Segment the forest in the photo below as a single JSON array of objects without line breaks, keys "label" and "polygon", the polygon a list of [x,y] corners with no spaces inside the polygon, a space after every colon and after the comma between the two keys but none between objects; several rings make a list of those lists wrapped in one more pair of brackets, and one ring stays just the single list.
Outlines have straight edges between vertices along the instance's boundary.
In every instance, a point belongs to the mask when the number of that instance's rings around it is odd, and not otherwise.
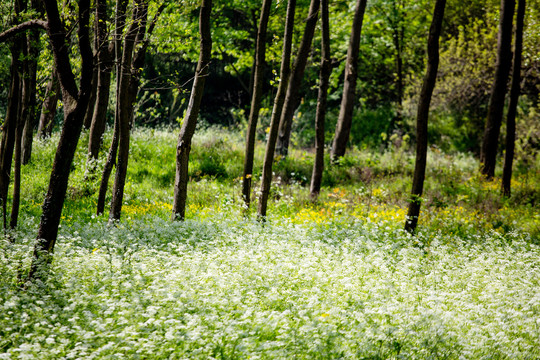
[{"label": "forest", "polygon": [[540,359],[540,2],[536,0],[178,0],[8,0],[0,2],[0,227],[0,359]]}]

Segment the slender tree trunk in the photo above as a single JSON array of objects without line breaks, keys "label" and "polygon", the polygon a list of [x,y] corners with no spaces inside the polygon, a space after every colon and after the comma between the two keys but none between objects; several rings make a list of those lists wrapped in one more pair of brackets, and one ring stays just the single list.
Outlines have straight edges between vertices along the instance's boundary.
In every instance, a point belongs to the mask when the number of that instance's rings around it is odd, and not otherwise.
[{"label": "slender tree trunk", "polygon": [[502,121],[508,78],[511,66],[511,56],[512,26],[515,4],[515,0],[501,0],[501,5],[499,29],[497,58],[494,83],[492,89],[488,107],[488,113],[481,151],[481,173],[488,179],[494,176],[500,131]]},{"label": "slender tree trunk", "polygon": [[78,88],[76,80],[70,64],[68,50],[66,46],[67,35],[60,17],[57,1],[46,1],[45,4],[48,21],[48,33],[62,90],[62,97],[64,105],[64,122],[52,169],[48,190],[42,208],[42,214],[34,250],[34,255],[29,274],[29,280],[44,275],[37,270],[45,270],[51,258],[55,245],[72,162],[83,125],[83,116],[88,104],[91,89],[92,65],[93,59],[89,32],[90,0],[79,0],[78,30],[79,50],[81,60],[80,91]]},{"label": "slender tree trunk", "polygon": [[[117,169],[113,189],[113,195],[109,217],[109,221],[116,221],[120,219],[129,155],[130,132],[133,122],[133,117],[134,105],[137,95],[141,71],[144,64],[144,59],[148,45],[149,39],[145,40],[149,1],[142,0],[137,4],[137,8],[134,17],[134,21],[130,28],[126,37],[122,62],[123,71],[121,71],[118,112],[119,116],[119,132],[118,155]],[[148,29],[148,37],[152,33],[158,18],[166,5],[162,3]],[[134,48],[138,47],[141,46],[138,52],[134,54]],[[131,31],[134,30],[134,38],[131,38]]]},{"label": "slender tree trunk", "polygon": [[[88,149],[89,157],[89,162],[93,162],[97,160],[102,143],[102,138],[105,131],[107,110],[109,101],[112,69],[114,65],[113,63],[114,41],[107,40],[107,25],[108,21],[107,12],[107,5],[106,1],[99,1],[96,5],[96,15],[97,21],[96,28],[98,40],[98,52],[97,56],[99,73],[98,74],[96,100],[91,123],[90,129]],[[125,5],[121,3],[117,5],[117,17],[121,19],[125,18]],[[89,168],[92,175],[95,170],[92,164]],[[120,35],[116,33],[115,37]]]},{"label": "slender tree trunk", "polygon": [[433,91],[436,83],[437,73],[439,62],[439,41],[442,25],[446,0],[436,0],[433,16],[428,38],[427,52],[428,56],[426,73],[424,78],[419,100],[417,114],[417,134],[416,157],[412,188],[407,217],[405,224],[405,230],[413,234],[416,230],[421,204],[421,198],[423,191],[427,158],[429,108]]},{"label": "slender tree trunk", "polygon": [[97,88],[98,78],[99,72],[99,68],[95,64],[93,71],[91,90],[90,97],[87,108],[84,115],[83,125],[84,129],[90,129],[91,124],[93,116],[94,107],[96,102]]},{"label": "slender tree trunk", "polygon": [[98,196],[97,205],[97,215],[103,214],[105,206],[105,200],[109,181],[112,170],[116,163],[117,152],[118,148],[119,134],[119,130],[118,117],[114,123],[113,136],[111,144],[109,149],[107,158],[102,174]]},{"label": "slender tree trunk", "polygon": [[[404,82],[403,73],[403,45],[404,31],[401,17],[403,14],[398,17],[398,22],[393,30],[393,38],[395,54],[396,76],[396,87],[397,97],[396,116],[392,120],[389,127],[388,132],[390,133],[394,128],[396,124],[401,122],[403,118],[403,86]],[[394,12],[402,12],[402,10],[396,8],[396,5],[394,1]]]},{"label": "slender tree trunk", "polygon": [[30,72],[32,67],[32,61],[36,60],[29,58],[28,36],[24,35],[21,39],[23,44],[22,51],[23,59],[22,64],[21,89],[19,101],[18,118],[16,128],[15,142],[14,163],[13,169],[14,173],[13,178],[13,193],[10,226],[12,229],[16,228],[18,219],[20,200],[21,167],[22,163],[22,145],[24,128],[31,115],[33,108],[31,104],[31,97],[35,95],[35,81],[32,81]]},{"label": "slender tree trunk", "polygon": [[[114,50],[114,58],[116,78],[117,79],[115,93],[116,102],[113,132],[113,138],[109,149],[107,159],[102,174],[97,204],[97,215],[101,215],[104,211],[106,194],[107,192],[109,180],[113,168],[116,164],[116,160],[117,156],[119,139],[119,123],[118,104],[119,86],[121,73],[122,45],[122,35],[126,20],[126,11],[128,3],[128,0],[117,0],[116,4],[115,25],[115,29],[113,42]],[[90,137],[93,138],[97,137],[97,134],[91,133]]]},{"label": "slender tree trunk", "polygon": [[[15,229],[17,225],[19,211],[20,199],[21,168],[22,158],[22,139],[24,127],[24,105],[19,114],[19,118],[17,122],[15,140],[14,162],[13,171],[13,194],[10,224],[10,228]],[[28,88],[26,88],[27,84],[27,81],[23,81],[22,102],[24,104],[29,100],[27,94]]]},{"label": "slender tree trunk", "polygon": [[266,217],[268,200],[272,178],[272,170],[274,155],[278,134],[280,120],[289,80],[292,45],[292,39],[294,28],[294,21],[296,5],[296,0],[288,0],[282,55],[280,74],[280,80],[274,102],[271,118],[270,126],[263,165],[261,187],[261,193],[258,206],[258,218],[263,221]]},{"label": "slender tree trunk", "polygon": [[324,166],[324,151],[325,129],[325,121],[327,106],[327,96],[329,85],[329,78],[332,70],[330,52],[330,34],[329,25],[328,0],[321,0],[321,30],[322,34],[320,74],[319,76],[320,80],[317,104],[315,123],[316,136],[315,141],[315,156],[310,187],[310,194],[313,201],[317,200],[321,187]]},{"label": "slender tree trunk", "polygon": [[281,114],[278,139],[277,140],[276,151],[278,155],[287,156],[292,127],[292,123],[295,111],[299,103],[299,91],[304,74],[317,22],[320,0],[311,0],[309,12],[305,27],[303,36],[300,45],[297,56],[293,65],[283,107]]},{"label": "slender tree trunk", "polygon": [[357,0],[356,5],[347,57],[345,71],[345,78],[344,87],[339,115],[331,152],[331,157],[333,162],[337,161],[340,157],[344,156],[349,138],[351,129],[353,112],[356,99],[356,88],[358,69],[359,50],[363,21],[367,0]]},{"label": "slender tree trunk", "polygon": [[180,131],[176,151],[176,172],[174,190],[174,199],[172,213],[172,220],[183,220],[185,217],[185,210],[187,197],[188,169],[189,155],[191,148],[191,141],[196,127],[197,119],[204,90],[205,80],[208,75],[211,56],[212,41],[210,28],[211,24],[210,18],[212,5],[212,0],[202,0],[199,17],[200,45],[200,53],[191,94],[185,118]]},{"label": "slender tree trunk", "polygon": [[36,107],[37,66],[40,43],[39,45],[40,35],[38,31],[33,30],[29,32],[27,45],[28,53],[26,76],[29,82],[28,87],[30,92],[27,105],[28,109],[25,115],[24,122],[22,149],[22,164],[25,165],[30,161],[31,157],[33,138],[33,133],[37,118]]},{"label": "slender tree trunk", "polygon": [[518,0],[518,4],[516,22],[515,41],[512,80],[510,94],[510,98],[507,115],[507,121],[506,148],[502,181],[502,191],[503,195],[509,197],[511,194],[511,188],[512,168],[515,148],[516,126],[516,112],[520,93],[521,71],[521,63],[523,40],[524,16],[526,4],[526,0]]},{"label": "slender tree trunk", "polygon": [[120,219],[129,154],[130,132],[130,125],[133,108],[132,100],[134,96],[130,93],[132,77],[132,61],[138,33],[146,20],[147,10],[147,5],[143,0],[139,0],[134,10],[132,23],[129,28],[125,38],[119,80],[119,90],[117,99],[119,132],[118,155],[114,185],[113,186],[113,194],[109,216],[109,221],[114,221]]},{"label": "slender tree trunk", "polygon": [[247,209],[249,208],[251,200],[251,189],[254,155],[256,131],[261,104],[263,81],[264,71],[266,63],[265,59],[267,27],[271,6],[272,0],[263,0],[256,42],[256,51],[254,65],[253,88],[248,127],[246,138],[246,145],[244,165],[242,194]]},{"label": "slender tree trunk", "polygon": [[56,114],[57,108],[57,104],[60,93],[58,78],[55,67],[51,72],[51,77],[47,84],[44,100],[42,105],[41,112],[39,119],[38,132],[38,136],[43,139],[51,136],[52,130],[54,123],[54,118]]},{"label": "slender tree trunk", "polygon": [[20,113],[21,97],[21,65],[19,58],[21,52],[20,39],[16,39],[11,46],[11,53],[12,57],[11,64],[11,80],[8,98],[8,107],[6,113],[6,117],[2,131],[2,141],[0,147],[0,199],[3,210],[3,220],[4,228],[7,228],[7,202],[11,173],[13,155],[16,139],[16,130]]}]

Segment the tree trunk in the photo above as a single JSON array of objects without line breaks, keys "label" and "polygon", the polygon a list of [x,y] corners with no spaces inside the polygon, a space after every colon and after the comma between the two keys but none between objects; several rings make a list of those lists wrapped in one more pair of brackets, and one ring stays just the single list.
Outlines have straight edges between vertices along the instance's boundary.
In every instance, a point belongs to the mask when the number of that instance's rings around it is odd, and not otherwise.
[{"label": "tree trunk", "polygon": [[90,96],[87,108],[84,115],[83,125],[84,129],[90,129],[91,123],[92,121],[94,108],[96,100],[99,69],[97,65],[95,65],[93,71],[91,90]]},{"label": "tree trunk", "polygon": [[257,36],[254,66],[253,87],[250,113],[247,133],[246,138],[246,145],[244,165],[242,194],[247,209],[249,209],[251,198],[251,188],[253,167],[255,144],[256,131],[261,103],[263,82],[264,71],[266,63],[265,59],[267,27],[271,6],[272,0],[263,0]]},{"label": "tree trunk", "polygon": [[21,96],[21,62],[18,60],[21,53],[20,39],[16,39],[11,46],[11,65],[10,69],[11,75],[11,80],[8,98],[8,105],[6,113],[6,118],[3,125],[2,132],[2,141],[0,147],[0,201],[2,205],[3,213],[3,220],[4,228],[7,228],[7,202],[11,173],[13,154],[15,144],[16,130],[20,114]]},{"label": "tree trunk", "polygon": [[304,74],[318,17],[318,12],[320,4],[320,0],[311,0],[308,17],[305,21],[306,23],[303,36],[300,45],[297,56],[293,65],[282,111],[279,126],[279,133],[277,141],[276,152],[278,155],[287,156],[292,127],[292,123],[295,111],[299,103],[299,90]]},{"label": "tree trunk", "polygon": [[118,155],[111,205],[109,216],[109,221],[116,221],[120,219],[129,154],[130,132],[130,126],[133,113],[133,103],[136,97],[136,88],[133,90],[133,65],[134,51],[140,32],[144,38],[146,26],[148,3],[143,0],[138,0],[133,13],[133,19],[125,38],[119,80],[119,88],[117,101],[119,130]]},{"label": "tree trunk", "polygon": [[108,155],[102,174],[98,196],[97,205],[97,215],[103,214],[105,205],[105,200],[109,181],[112,170],[116,163],[117,152],[118,148],[119,134],[119,129],[118,118],[114,121],[113,137],[108,153]]},{"label": "tree trunk", "polygon": [[315,141],[315,156],[310,187],[310,194],[313,201],[317,199],[321,188],[322,178],[324,167],[324,151],[325,129],[325,121],[327,106],[327,96],[329,85],[329,78],[332,70],[330,52],[330,34],[329,25],[328,0],[321,0],[321,30],[322,34],[321,51],[320,80],[317,104],[315,123],[316,136]]},{"label": "tree trunk", "polygon": [[[123,70],[120,73],[120,83],[118,101],[119,136],[117,166],[113,188],[113,195],[109,217],[110,222],[120,220],[129,155],[130,131],[132,126],[134,106],[138,90],[140,77],[149,40],[145,40],[149,1],[141,0],[137,5],[133,18],[133,22],[129,29],[125,39],[122,63]],[[148,30],[148,37],[152,33],[157,20],[166,5],[162,4],[158,10]],[[140,45],[141,46],[138,52],[134,55],[134,49]]]},{"label": "tree trunk", "polygon": [[197,119],[204,90],[205,80],[209,72],[208,68],[211,58],[212,41],[210,28],[211,22],[210,18],[212,5],[212,0],[202,0],[199,17],[200,45],[200,55],[196,70],[194,82],[185,118],[180,131],[176,152],[176,172],[174,190],[174,199],[172,213],[172,220],[183,220],[185,217],[185,211],[187,196],[188,170],[189,154],[191,147],[191,141],[196,127]]},{"label": "tree trunk", "polygon": [[286,20],[284,36],[280,74],[280,80],[274,102],[271,118],[270,129],[268,137],[263,165],[261,187],[261,194],[258,206],[258,218],[262,220],[266,219],[267,205],[272,178],[272,169],[277,138],[278,137],[279,121],[280,120],[289,80],[290,70],[290,64],[292,43],[292,39],[294,28],[294,21],[296,4],[296,0],[288,0]]},{"label": "tree trunk", "polygon": [[[96,5],[96,28],[98,40],[98,51],[97,55],[98,61],[98,74],[96,100],[91,123],[90,129],[88,149],[90,166],[89,165],[90,173],[93,174],[94,170],[93,162],[97,160],[102,143],[102,139],[106,126],[106,118],[110,94],[111,74],[113,66],[113,57],[115,42],[107,40],[107,24],[108,20],[107,13],[107,5],[106,1],[99,1]],[[117,3],[117,18],[121,19],[125,19],[125,0],[124,3]],[[121,29],[116,29],[115,36],[120,36],[119,32]],[[124,24],[122,22],[121,27],[123,29]]]},{"label": "tree trunk", "polygon": [[432,21],[428,37],[427,53],[428,57],[426,73],[424,78],[419,100],[417,114],[417,134],[416,157],[412,188],[408,211],[405,224],[405,230],[413,234],[417,226],[421,203],[421,198],[423,191],[427,158],[429,108],[433,91],[435,86],[439,61],[439,41],[442,25],[446,0],[436,0]]},{"label": "tree trunk", "polygon": [[37,118],[36,107],[37,66],[40,43],[39,45],[40,36],[39,32],[34,30],[29,32],[27,46],[28,50],[28,54],[26,74],[29,83],[28,86],[30,92],[27,106],[28,110],[25,116],[25,122],[23,131],[22,154],[22,164],[25,165],[30,161],[31,157],[33,138],[33,133]]},{"label": "tree trunk", "polygon": [[38,136],[43,139],[51,136],[52,130],[54,123],[54,118],[56,114],[57,108],[57,104],[60,94],[60,90],[57,73],[54,67],[51,73],[51,77],[47,84],[44,100],[42,105],[38,128]]},{"label": "tree trunk", "polygon": [[21,38],[23,44],[22,49],[23,60],[22,65],[22,76],[20,80],[21,84],[21,95],[19,101],[18,118],[16,128],[15,145],[14,160],[13,193],[10,226],[13,230],[17,226],[20,201],[20,191],[22,156],[22,150],[23,134],[25,126],[33,115],[34,105],[35,101],[31,101],[33,96],[35,99],[35,86],[36,82],[35,77],[35,64],[37,67],[37,58],[31,58],[30,47],[29,48],[30,40],[26,35]]},{"label": "tree trunk", "polygon": [[11,214],[10,227],[12,229],[16,228],[18,219],[20,200],[21,165],[22,159],[22,139],[24,127],[24,113],[28,110],[24,108],[26,103],[27,105],[29,100],[28,88],[27,87],[29,82],[24,79],[22,92],[21,103],[22,107],[19,112],[19,116],[16,127],[15,144],[13,173],[13,194]]},{"label": "tree trunk", "polygon": [[515,0],[501,0],[501,5],[498,42],[497,58],[494,83],[492,89],[488,107],[488,113],[481,151],[481,172],[488,180],[494,176],[498,146],[498,142],[503,114],[507,85],[511,64],[512,25],[515,5]]},{"label": "tree trunk", "polygon": [[345,79],[341,105],[331,152],[331,157],[333,162],[337,161],[340,157],[344,156],[349,138],[352,122],[353,111],[356,99],[356,88],[358,69],[358,62],[361,33],[363,21],[367,0],[357,0],[355,13],[352,28],[345,69]]},{"label": "tree trunk", "polygon": [[502,191],[503,195],[509,197],[511,194],[511,188],[512,168],[515,148],[516,126],[516,112],[520,93],[521,71],[521,61],[523,41],[524,16],[526,4],[526,0],[518,0],[518,4],[516,21],[514,55],[512,79],[510,94],[510,98],[507,115],[507,121],[506,148],[502,181]]},{"label": "tree trunk", "polygon": [[389,134],[393,131],[397,123],[399,124],[403,118],[403,88],[404,84],[403,69],[403,52],[404,30],[403,26],[404,16],[403,7],[401,3],[398,9],[394,0],[393,5],[393,11],[398,14],[397,24],[393,28],[393,39],[395,54],[396,76],[395,80],[396,82],[397,103],[396,110],[396,115],[389,124],[388,133]]},{"label": "tree trunk", "polygon": [[[126,21],[126,11],[128,3],[128,0],[117,0],[116,4],[115,23],[115,30],[113,38],[114,58],[116,78],[117,79],[115,93],[116,103],[113,130],[113,138],[109,149],[107,159],[102,174],[97,203],[97,215],[101,215],[104,211],[106,194],[107,192],[109,180],[113,168],[116,164],[119,138],[119,123],[118,104],[119,86],[121,73],[122,45],[122,40],[121,40]],[[90,138],[94,138],[98,135],[91,130]]]},{"label": "tree trunk", "polygon": [[60,81],[64,106],[64,122],[52,169],[48,190],[42,206],[42,214],[34,250],[34,255],[29,274],[29,280],[44,275],[37,270],[46,270],[55,246],[64,201],[68,183],[71,166],[83,124],[83,117],[89,101],[91,86],[93,56],[89,37],[90,0],[79,0],[78,28],[79,52],[81,57],[80,90],[78,89],[76,80],[70,64],[68,49],[66,45],[67,35],[60,17],[57,1],[46,1],[45,4],[48,21],[48,33],[52,48],[57,71]]}]

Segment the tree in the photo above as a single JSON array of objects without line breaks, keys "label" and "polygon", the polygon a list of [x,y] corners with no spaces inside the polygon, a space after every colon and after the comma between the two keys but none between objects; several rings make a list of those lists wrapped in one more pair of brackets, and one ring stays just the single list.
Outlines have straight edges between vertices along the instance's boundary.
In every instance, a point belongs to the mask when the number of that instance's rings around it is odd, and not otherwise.
[{"label": "tree", "polygon": [[347,56],[345,72],[345,80],[342,100],[337,124],[331,152],[332,161],[336,161],[340,157],[344,155],[350,134],[354,105],[356,100],[355,95],[358,69],[358,62],[360,42],[363,19],[366,6],[367,0],[357,0],[350,40]]},{"label": "tree", "polygon": [[280,73],[280,80],[275,98],[271,117],[270,128],[268,135],[263,165],[261,187],[261,193],[259,201],[257,214],[258,218],[264,220],[266,217],[267,205],[272,178],[272,169],[277,138],[278,136],[279,122],[286,93],[289,81],[290,70],[290,63],[292,44],[292,39],[294,27],[294,21],[296,4],[296,0],[288,0],[283,45]]},{"label": "tree", "polygon": [[[29,32],[21,35],[22,65],[22,70],[20,80],[20,89],[19,106],[18,119],[15,134],[15,142],[13,188],[13,192],[10,227],[14,229],[17,225],[19,212],[21,180],[21,170],[22,164],[27,163],[30,159],[35,114],[36,94],[36,81],[38,56],[39,32],[35,29],[31,29]],[[37,9],[37,5],[33,1],[32,6]]]},{"label": "tree", "polygon": [[81,61],[80,81],[78,85],[70,62],[68,48],[65,46],[68,34],[61,20],[57,2],[52,0],[44,2],[47,16],[47,31],[53,53],[61,90],[64,107],[64,122],[52,169],[47,193],[42,206],[42,214],[34,250],[34,255],[29,275],[29,281],[37,277],[39,268],[48,264],[55,245],[72,162],[82,128],[84,114],[90,97],[93,59],[89,30],[90,6],[90,0],[80,0],[78,4],[78,44]]},{"label": "tree", "polygon": [[[31,158],[33,139],[33,134],[37,121],[37,74],[38,60],[40,48],[40,32],[36,29],[30,30],[27,36],[27,54],[25,70],[26,75],[25,78],[26,85],[29,90],[28,99],[23,112],[24,120],[24,126],[22,138],[22,157],[21,161],[23,165],[28,163]],[[43,15],[43,11],[41,2],[37,0],[32,0],[31,5],[33,9],[37,10],[40,15]]]},{"label": "tree", "polygon": [[501,0],[501,4],[499,28],[497,47],[497,56],[495,76],[488,107],[487,119],[482,144],[480,162],[481,160],[481,173],[488,179],[494,176],[500,131],[500,127],[502,122],[507,85],[511,64],[512,25],[515,5],[515,0]]},{"label": "tree", "polygon": [[253,89],[246,141],[246,145],[244,165],[242,194],[246,207],[249,208],[251,200],[251,187],[254,155],[256,128],[261,104],[263,80],[265,66],[266,40],[268,22],[272,0],[263,0],[257,36],[254,65],[253,85]]},{"label": "tree", "polygon": [[[106,116],[109,99],[112,69],[114,65],[113,61],[113,56],[115,48],[115,41],[109,41],[107,29],[108,18],[107,13],[107,3],[103,1],[96,4],[96,9],[95,13],[96,19],[96,23],[95,27],[97,43],[97,60],[96,99],[92,113],[90,128],[88,150],[88,161],[92,162],[98,159],[99,152],[102,142],[102,137],[105,130],[106,120]],[[122,22],[120,27],[115,29],[115,38],[120,37],[125,19],[125,13],[128,1],[117,1],[116,5],[117,11],[116,17]],[[95,170],[92,164],[89,167],[91,174]]]},{"label": "tree", "polygon": [[0,147],[0,200],[2,204],[4,228],[7,228],[7,202],[11,173],[13,153],[15,144],[15,139],[16,131],[19,115],[19,110],[21,94],[21,66],[19,58],[21,51],[20,40],[16,38],[10,46],[11,56],[12,56],[10,69],[11,77],[8,100],[8,106],[2,134],[2,141]]},{"label": "tree", "polygon": [[189,155],[191,148],[191,142],[196,126],[199,111],[204,90],[205,81],[209,71],[209,66],[211,58],[212,41],[211,34],[211,18],[212,0],[202,0],[199,15],[200,49],[200,53],[195,75],[194,81],[186,114],[179,134],[176,152],[176,172],[174,190],[174,199],[172,211],[172,220],[183,220],[185,217],[185,211],[187,196],[188,170]]},{"label": "tree", "polygon": [[58,98],[59,98],[60,92],[59,84],[56,69],[53,64],[51,72],[51,76],[47,84],[45,92],[44,100],[42,104],[38,127],[38,136],[41,138],[45,138],[51,136],[52,130],[54,123],[54,118],[56,114]]},{"label": "tree", "polygon": [[308,16],[305,22],[306,24],[297,55],[291,71],[289,82],[281,115],[279,127],[279,131],[276,148],[277,155],[287,156],[291,132],[294,113],[299,103],[299,90],[304,74],[318,17],[318,12],[320,4],[320,0],[311,0]]},{"label": "tree", "polygon": [[315,123],[316,134],[315,143],[315,157],[310,187],[310,192],[312,200],[316,199],[320,191],[324,166],[324,150],[325,128],[325,120],[327,104],[327,96],[329,85],[329,78],[331,73],[330,42],[329,17],[328,8],[328,0],[321,0],[321,31],[322,35],[321,48],[321,58],[318,96]]},{"label": "tree", "polygon": [[[17,147],[18,152],[17,155],[20,155],[20,146],[15,145],[20,143],[20,139],[22,135],[21,124],[21,112],[23,92],[22,86],[23,82],[23,63],[20,58],[23,53],[23,40],[27,38],[22,34],[14,33],[9,45],[11,54],[11,61],[10,72],[11,76],[8,99],[8,107],[6,113],[6,118],[3,126],[2,139],[0,146],[0,200],[2,205],[4,229],[7,227],[7,204],[14,148]],[[25,5],[23,1],[17,0],[14,4],[14,15],[11,21],[14,25],[19,21],[20,15],[24,10]],[[19,23],[14,28],[22,26]],[[6,40],[11,38],[6,37]]]},{"label": "tree", "polygon": [[434,87],[436,82],[439,59],[439,43],[446,0],[436,0],[432,21],[429,32],[427,50],[428,55],[426,72],[424,78],[419,100],[417,114],[417,138],[415,167],[410,201],[404,229],[413,234],[416,230],[421,204],[421,198],[423,191],[427,158],[429,108]]},{"label": "tree", "polygon": [[[119,139],[119,125],[118,102],[115,111],[115,115],[113,129],[113,137],[109,149],[106,161],[102,173],[98,195],[97,206],[96,212],[98,216],[104,212],[106,195],[110,177],[113,167],[116,163]],[[115,27],[113,43],[114,49],[114,61],[116,65],[116,84],[115,95],[118,100],[121,67],[122,51],[122,35],[126,20],[125,11],[130,0],[117,0],[116,4],[115,23]],[[101,120],[96,113],[95,123],[91,126],[90,137],[92,144],[92,149],[88,151],[92,153],[97,148],[98,127],[100,126],[97,122]],[[99,135],[100,143],[102,135]]]},{"label": "tree", "polygon": [[503,171],[502,184],[502,191],[503,195],[509,197],[511,194],[511,189],[512,167],[515,147],[516,127],[516,112],[520,93],[521,71],[521,62],[523,42],[524,17],[526,4],[526,0],[518,0],[518,4],[516,21],[515,38],[513,64],[513,68],[509,106],[508,104],[506,131],[506,148]]},{"label": "tree", "polygon": [[[148,0],[139,0],[135,2],[135,7],[133,15],[133,21],[126,35],[123,48],[122,67],[119,77],[119,88],[117,101],[118,111],[118,157],[110,211],[109,217],[109,221],[115,221],[120,219],[129,155],[130,132],[133,120],[134,105],[138,90],[141,73],[149,41],[149,37],[152,33],[158,19],[166,4],[161,4],[147,30]],[[137,52],[134,51],[138,48]]]}]

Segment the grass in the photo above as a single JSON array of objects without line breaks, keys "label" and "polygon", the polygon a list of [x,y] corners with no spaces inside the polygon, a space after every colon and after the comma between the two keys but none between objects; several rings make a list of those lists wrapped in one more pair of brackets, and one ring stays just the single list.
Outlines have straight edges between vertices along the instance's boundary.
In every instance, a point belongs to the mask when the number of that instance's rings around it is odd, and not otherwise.
[{"label": "grass", "polygon": [[[21,291],[17,282],[28,268],[55,141],[38,142],[33,162],[24,169],[21,226],[0,240],[0,359],[117,358],[149,359],[338,359],[440,359],[528,359],[540,357],[540,221],[538,209],[539,166],[516,175],[511,199],[500,198],[498,180],[489,183],[476,176],[478,164],[471,155],[429,152],[426,190],[418,235],[413,237],[402,230],[414,158],[406,148],[380,152],[352,150],[338,166],[326,168],[324,188],[317,203],[311,203],[305,184],[309,181],[311,153],[295,150],[288,159],[278,162],[267,223],[256,223],[253,212],[244,218],[239,178],[242,164],[242,145],[239,136],[213,129],[198,134],[192,152],[187,221],[170,223],[175,136],[171,131],[138,130],[134,133],[122,220],[116,227],[106,226],[106,216],[94,216],[97,181],[84,183],[85,169],[84,149],[86,138],[81,139],[81,151],[77,153],[50,278]],[[258,147],[257,160],[260,168],[262,146]]]}]

